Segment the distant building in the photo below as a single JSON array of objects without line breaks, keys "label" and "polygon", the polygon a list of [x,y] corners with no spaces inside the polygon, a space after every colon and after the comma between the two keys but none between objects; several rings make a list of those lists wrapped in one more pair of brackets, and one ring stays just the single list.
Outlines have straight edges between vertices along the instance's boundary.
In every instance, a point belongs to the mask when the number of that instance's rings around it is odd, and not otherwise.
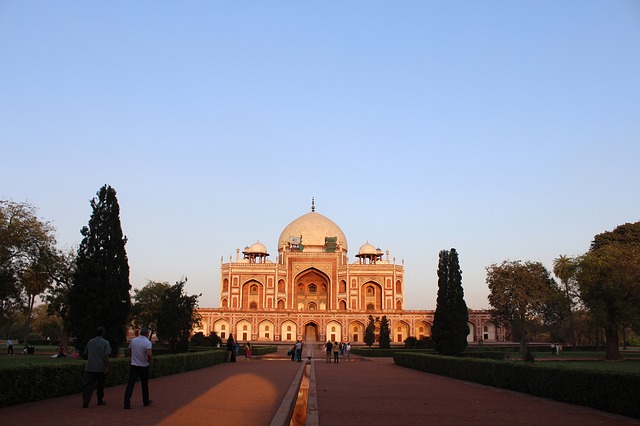
[{"label": "distant building", "polygon": [[[207,335],[214,330],[223,340],[232,332],[237,340],[261,342],[292,343],[298,339],[323,342],[327,340],[362,343],[369,315],[375,318],[386,315],[390,323],[392,343],[401,344],[410,336],[420,339],[431,335],[434,310],[405,310],[404,265],[389,259],[389,254],[367,242],[358,249],[355,262],[348,263],[348,246],[345,234],[333,221],[316,212],[313,202],[311,212],[300,216],[284,228],[277,243],[277,261],[268,261],[269,253],[264,244],[257,242],[236,252],[236,259],[220,265],[220,308],[199,308],[203,321],[200,330]],[[469,341],[504,341],[504,329],[495,326],[488,311],[469,310],[470,328]]]}]

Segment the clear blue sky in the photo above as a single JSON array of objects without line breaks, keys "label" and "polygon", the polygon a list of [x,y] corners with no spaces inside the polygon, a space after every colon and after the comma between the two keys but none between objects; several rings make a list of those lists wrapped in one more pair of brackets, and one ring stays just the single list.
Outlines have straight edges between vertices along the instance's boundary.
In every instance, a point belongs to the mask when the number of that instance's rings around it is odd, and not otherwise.
[{"label": "clear blue sky", "polygon": [[89,201],[105,182],[117,190],[134,288],[141,288],[149,280],[174,282],[187,275],[189,294],[202,293],[200,307],[219,307],[219,261],[259,239],[275,258],[277,238],[286,225],[309,210],[313,195],[317,211],[336,222],[347,236],[352,262],[359,247],[368,241],[405,263],[407,309],[433,309],[436,303],[438,251],[455,247],[459,252],[467,304],[472,308],[487,308],[486,266],[509,259],[540,261],[550,269],[556,256],[584,254],[594,234],[640,219],[640,2],[635,0],[527,1],[237,1],[233,2],[101,1],[0,1],[0,199],[31,202],[57,228],[60,247],[77,246],[91,213]]}]

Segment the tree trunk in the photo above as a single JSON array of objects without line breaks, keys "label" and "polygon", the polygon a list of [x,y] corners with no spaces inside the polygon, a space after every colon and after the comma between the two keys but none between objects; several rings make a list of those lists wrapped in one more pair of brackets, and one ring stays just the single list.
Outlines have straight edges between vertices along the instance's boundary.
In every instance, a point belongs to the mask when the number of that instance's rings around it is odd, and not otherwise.
[{"label": "tree trunk", "polygon": [[28,343],[28,339],[31,329],[31,324],[33,312],[33,308],[35,301],[36,295],[31,295],[30,293],[28,301],[28,309],[23,329],[23,342],[26,346]]},{"label": "tree trunk", "polygon": [[622,358],[620,354],[619,347],[618,330],[617,326],[613,325],[607,325],[605,329],[606,347],[605,360],[621,360]]},{"label": "tree trunk", "polygon": [[519,352],[522,359],[526,359],[528,347],[528,333],[527,331],[523,329],[521,336],[520,343]]}]

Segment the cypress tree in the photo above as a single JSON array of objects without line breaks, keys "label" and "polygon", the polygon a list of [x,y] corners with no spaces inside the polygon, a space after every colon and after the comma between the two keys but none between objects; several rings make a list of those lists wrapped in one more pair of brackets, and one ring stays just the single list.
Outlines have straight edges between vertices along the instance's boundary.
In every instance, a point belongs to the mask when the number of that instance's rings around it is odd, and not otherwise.
[{"label": "cypress tree", "polygon": [[468,321],[468,310],[464,298],[464,292],[462,286],[462,277],[457,251],[453,247],[450,251],[442,250],[439,255],[438,278],[438,290],[436,311],[434,315],[434,323],[432,329],[432,337],[437,351],[442,354],[449,355],[456,355],[461,353],[467,348],[467,336],[469,332]]},{"label": "cypress tree", "polygon": [[382,349],[388,349],[392,346],[390,345],[391,339],[391,332],[388,319],[387,319],[386,315],[381,318],[380,328],[379,347]]},{"label": "cypress tree", "polygon": [[370,316],[369,314],[368,320],[368,324],[365,330],[364,339],[365,344],[370,348],[372,348],[371,347],[375,341],[375,328],[376,330],[375,321],[371,314]]},{"label": "cypress tree", "polygon": [[92,213],[88,225],[82,228],[81,233],[84,237],[79,247],[76,262],[76,268],[69,296],[69,317],[72,331],[76,339],[76,349],[81,352],[88,341],[95,336],[95,330],[99,325],[105,328],[105,338],[110,342],[113,355],[117,354],[119,346],[126,340],[126,327],[131,305],[130,294],[129,267],[125,246],[127,241],[122,232],[119,206],[115,190],[106,184],[97,192],[97,197],[91,200]]}]

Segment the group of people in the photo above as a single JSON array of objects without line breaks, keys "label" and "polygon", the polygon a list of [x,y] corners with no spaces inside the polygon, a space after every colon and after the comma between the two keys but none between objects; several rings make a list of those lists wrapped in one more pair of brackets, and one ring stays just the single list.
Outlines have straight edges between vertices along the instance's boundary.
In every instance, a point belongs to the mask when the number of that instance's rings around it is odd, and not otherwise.
[{"label": "group of people", "polygon": [[[105,405],[104,394],[104,388],[105,378],[109,370],[109,361],[111,353],[111,347],[108,341],[103,337],[105,331],[103,327],[97,327],[96,336],[88,342],[83,351],[83,357],[87,359],[83,392],[83,408],[88,408],[92,397],[94,385],[97,389],[97,406]],[[153,402],[149,397],[148,381],[149,377],[149,365],[152,359],[152,344],[148,337],[150,331],[146,328],[142,328],[138,336],[131,340],[127,350],[127,355],[131,357],[129,378],[124,397],[124,409],[131,409],[131,399],[136,381],[140,378],[142,393],[143,406],[149,406]]]},{"label": "group of people", "polygon": [[[228,353],[227,358],[227,362],[236,362],[237,358],[239,354],[239,343],[234,340],[232,332],[230,334],[226,344]],[[253,350],[250,342],[246,342],[243,349],[244,349],[245,360],[248,362],[251,359]]]},{"label": "group of people", "polygon": [[562,352],[563,348],[561,343],[552,343],[551,346],[551,350],[552,354],[560,355]]},{"label": "group of people", "polygon": [[301,362],[302,358],[302,355],[303,343],[299,338],[296,342],[288,352],[288,353],[291,357],[291,361],[294,361]]},{"label": "group of people", "polygon": [[[10,336],[6,341],[7,349],[7,354],[10,355],[15,355],[14,350],[14,346],[13,341]],[[25,345],[22,350],[21,353],[25,355],[28,354],[34,354],[35,352],[35,347],[29,345],[25,343]]]},{"label": "group of people", "polygon": [[343,342],[338,343],[337,341],[333,343],[330,341],[326,341],[328,342],[324,345],[326,354],[326,362],[331,364],[331,359],[333,354],[333,363],[337,364],[341,358],[345,358],[350,359],[351,346],[350,342],[345,343]]}]

